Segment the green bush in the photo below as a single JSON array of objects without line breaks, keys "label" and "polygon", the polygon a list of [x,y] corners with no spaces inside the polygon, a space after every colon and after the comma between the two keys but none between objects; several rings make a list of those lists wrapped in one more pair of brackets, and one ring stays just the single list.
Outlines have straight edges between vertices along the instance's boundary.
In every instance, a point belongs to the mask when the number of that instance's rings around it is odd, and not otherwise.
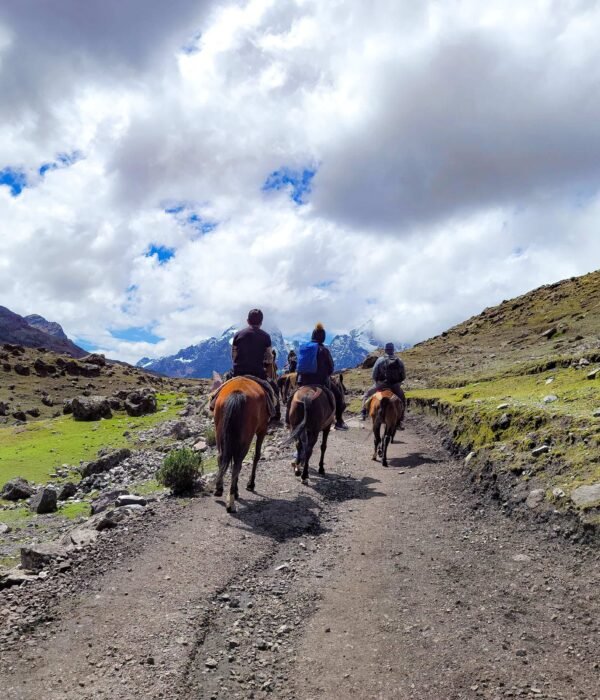
[{"label": "green bush", "polygon": [[206,431],[204,436],[206,444],[211,447],[214,447],[216,444],[216,433],[214,427],[209,427]]},{"label": "green bush", "polygon": [[165,458],[162,467],[157,471],[156,478],[159,483],[164,486],[169,487],[174,495],[181,495],[192,491],[196,480],[202,473],[202,459],[200,454],[188,448],[184,448],[171,451]]}]

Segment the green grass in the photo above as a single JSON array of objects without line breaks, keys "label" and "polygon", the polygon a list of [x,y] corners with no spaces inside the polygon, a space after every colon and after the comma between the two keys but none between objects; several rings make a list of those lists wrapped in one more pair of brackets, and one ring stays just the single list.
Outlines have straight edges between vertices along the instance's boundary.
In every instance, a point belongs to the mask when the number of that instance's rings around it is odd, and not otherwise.
[{"label": "green grass", "polygon": [[0,427],[0,485],[17,476],[39,483],[45,482],[56,467],[65,463],[75,465],[80,461],[93,459],[100,448],[136,447],[136,431],[147,429],[163,421],[176,417],[180,407],[180,394],[157,394],[158,409],[156,413],[134,418],[122,413],[115,414],[112,419],[92,422],[75,421],[71,416],[62,416],[58,418],[39,421],[18,427]]},{"label": "green grass", "polygon": [[80,502],[67,503],[59,507],[58,514],[69,519],[75,519],[81,516],[90,517],[90,503],[83,501]]},{"label": "green grass", "polygon": [[31,511],[26,507],[21,507],[14,509],[0,509],[0,522],[1,522],[13,525],[25,520],[31,516]]}]

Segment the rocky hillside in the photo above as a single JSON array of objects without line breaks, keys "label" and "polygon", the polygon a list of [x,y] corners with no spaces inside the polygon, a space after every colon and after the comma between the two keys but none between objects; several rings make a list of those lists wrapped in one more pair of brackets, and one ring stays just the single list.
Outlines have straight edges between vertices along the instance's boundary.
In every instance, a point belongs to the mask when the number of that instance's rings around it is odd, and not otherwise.
[{"label": "rocky hillside", "polygon": [[[166,376],[207,378],[211,377],[213,371],[224,372],[231,368],[231,342],[237,328],[233,325],[219,337],[212,337],[183,349],[174,355],[153,359],[145,357],[138,362],[137,366],[157,372]],[[371,321],[347,334],[340,334],[333,337],[329,346],[337,369],[345,369],[354,367],[361,363],[370,352],[384,344],[374,337]],[[277,353],[279,369],[283,369],[289,349],[298,349],[299,340],[285,339],[279,329],[267,329],[271,336],[273,346]]]},{"label": "rocky hillside", "polygon": [[50,322],[38,315],[23,317],[11,311],[7,307],[0,306],[0,343],[13,343],[35,348],[42,347],[55,352],[69,355],[78,358],[87,355],[86,351],[76,345],[68,338],[59,324],[55,322]]}]

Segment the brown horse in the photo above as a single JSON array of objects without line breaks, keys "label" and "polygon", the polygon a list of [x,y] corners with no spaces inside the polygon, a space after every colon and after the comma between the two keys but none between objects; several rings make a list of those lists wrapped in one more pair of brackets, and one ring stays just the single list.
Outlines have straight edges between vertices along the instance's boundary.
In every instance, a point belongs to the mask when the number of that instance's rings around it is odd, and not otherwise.
[{"label": "brown horse", "polygon": [[[373,460],[376,461],[378,454],[382,459],[382,466],[388,467],[387,456],[387,451],[389,444],[393,440],[397,427],[403,416],[404,412],[404,407],[401,400],[391,390],[385,389],[374,394],[370,400],[369,413],[373,422],[374,444],[374,449]],[[381,426],[384,425],[384,434],[382,439],[381,435]]]},{"label": "brown horse", "polygon": [[260,458],[261,449],[269,422],[269,413],[264,389],[254,381],[246,377],[235,377],[224,385],[216,399],[214,409],[214,416],[218,454],[218,471],[215,488],[215,496],[220,497],[223,493],[223,479],[228,466],[232,464],[231,484],[227,502],[227,512],[235,512],[235,500],[239,498],[238,487],[238,479],[243,460],[247,455],[253,439],[256,434],[256,443],[251,475],[247,485],[247,490],[254,491],[257,464]]},{"label": "brown horse", "polygon": [[335,409],[332,405],[328,394],[322,387],[308,386],[303,386],[296,391],[291,402],[289,414],[290,427],[293,431],[286,442],[296,441],[297,457],[293,464],[296,476],[301,476],[303,485],[308,483],[308,466],[315,445],[318,439],[319,433],[323,433],[320,449],[319,473],[324,474],[324,457],[327,445],[328,434],[335,419]]},{"label": "brown horse", "polygon": [[[288,399],[291,397],[298,387],[297,380],[297,372],[292,372],[281,375],[277,380],[277,383],[283,403],[287,404]],[[344,383],[343,373],[341,372],[331,375],[331,383],[337,387],[342,397],[348,393]]]}]

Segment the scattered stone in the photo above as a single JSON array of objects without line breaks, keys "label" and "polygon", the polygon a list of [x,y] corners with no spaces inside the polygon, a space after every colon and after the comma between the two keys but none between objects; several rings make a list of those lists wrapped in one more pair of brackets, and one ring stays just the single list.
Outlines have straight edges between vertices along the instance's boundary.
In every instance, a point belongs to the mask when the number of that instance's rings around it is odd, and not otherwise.
[{"label": "scattered stone", "polygon": [[214,669],[218,667],[218,663],[215,659],[211,658],[208,658],[205,662],[205,666],[210,669]]},{"label": "scattered stone", "polygon": [[44,543],[21,547],[20,554],[22,568],[29,571],[38,571],[54,561],[69,558],[70,549],[67,547],[58,543]]},{"label": "scattered stone", "polygon": [[95,542],[99,535],[99,533],[96,529],[92,529],[83,527],[79,527],[69,532],[63,540],[67,544],[72,544],[76,546],[86,546]]},{"label": "scattered stone", "polygon": [[571,493],[571,499],[578,507],[590,507],[600,505],[600,482],[592,485],[581,486],[575,489]]},{"label": "scattered stone", "polygon": [[208,446],[205,440],[198,440],[194,445],[194,449],[197,451],[203,452],[207,450]]},{"label": "scattered stone", "polygon": [[101,494],[91,502],[91,511],[92,515],[104,512],[114,505],[116,504],[118,497],[128,493],[125,489],[112,489]]},{"label": "scattered stone", "polygon": [[14,370],[18,375],[25,376],[29,376],[30,374],[30,369],[28,366],[18,363],[14,365]]},{"label": "scattered stone", "polygon": [[550,394],[552,395],[548,395],[543,398],[543,403],[550,403],[554,402],[558,400],[558,397],[555,395]]},{"label": "scattered stone", "polygon": [[545,494],[544,489],[535,489],[530,491],[526,499],[526,503],[527,507],[533,509],[542,504],[544,500]]},{"label": "scattered stone", "polygon": [[155,395],[150,392],[140,392],[136,391],[129,394],[125,400],[124,404],[127,414],[134,417],[138,417],[150,413],[156,412],[157,408],[157,403]]},{"label": "scattered stone", "polygon": [[73,399],[67,399],[63,401],[63,414],[67,415],[68,414],[72,414],[73,410],[72,405]]},{"label": "scattered stone", "polygon": [[557,332],[558,331],[557,327],[552,327],[541,333],[541,337],[543,337],[547,339],[551,339]]},{"label": "scattered stone", "polygon": [[130,494],[123,494],[117,498],[117,506],[124,506],[133,505],[146,506],[147,504],[147,499],[141,496]]},{"label": "scattered stone", "polygon": [[588,380],[594,380],[600,372],[600,368],[596,368],[587,374],[586,376]]},{"label": "scattered stone", "polygon": [[136,513],[144,511],[143,506],[137,505],[130,505],[126,506],[122,506],[101,514],[103,516],[96,522],[96,530],[100,531],[113,528],[121,524],[126,521]]},{"label": "scattered stone", "polygon": [[545,384],[548,385],[554,382],[554,377],[548,377],[550,378],[546,379]]},{"label": "scattered stone", "polygon": [[552,489],[552,493],[554,497],[558,498],[562,498],[566,495],[563,489],[556,487]]},{"label": "scattered stone", "polygon": [[499,410],[503,410],[508,408],[510,404],[506,403],[501,403],[496,407],[498,411]]},{"label": "scattered stone", "polygon": [[13,586],[19,586],[23,583],[36,580],[37,576],[36,574],[32,574],[18,568],[14,568],[0,574],[0,589],[7,588]]},{"label": "scattered stone", "polygon": [[46,395],[44,396],[43,396],[41,400],[44,405],[48,407],[50,407],[54,406],[54,401],[50,396]]},{"label": "scattered stone", "polygon": [[85,464],[81,469],[82,476],[85,477],[95,474],[107,472],[131,456],[131,449],[123,448],[118,450],[111,452]]},{"label": "scattered stone", "polygon": [[91,353],[81,358],[81,361],[86,364],[96,365],[103,368],[106,364],[106,359],[104,355],[96,353]]},{"label": "scattered stone", "polygon": [[471,460],[475,457],[476,453],[475,451],[472,451],[466,456],[464,461],[465,465],[469,464]]},{"label": "scattered stone", "polygon": [[30,485],[27,480],[19,477],[6,482],[0,494],[3,499],[13,501],[21,500],[31,497],[35,492],[35,488]]},{"label": "scattered stone", "polygon": [[531,557],[525,554],[517,554],[512,557],[513,562],[514,561],[519,562],[529,562],[531,561]]},{"label": "scattered stone", "polygon": [[73,416],[75,420],[86,421],[96,421],[103,418],[108,419],[112,418],[112,414],[109,403],[106,397],[102,396],[80,396],[73,399],[71,403]]},{"label": "scattered stone", "polygon": [[46,487],[41,487],[31,498],[29,506],[31,511],[40,514],[51,513],[57,511],[57,493],[54,489]]},{"label": "scattered stone", "polygon": [[532,455],[534,456],[538,456],[542,454],[547,453],[549,452],[550,448],[549,446],[544,444],[532,450]]},{"label": "scattered stone", "polygon": [[0,535],[4,535],[9,533],[13,530],[12,529],[8,524],[4,523],[0,523]]},{"label": "scattered stone", "polygon": [[18,410],[13,412],[12,417],[16,420],[20,421],[21,422],[26,422],[27,420],[27,416],[24,411]]},{"label": "scattered stone", "polygon": [[65,482],[61,487],[58,493],[58,501],[64,501],[76,495],[77,491],[77,486],[72,482]]}]

